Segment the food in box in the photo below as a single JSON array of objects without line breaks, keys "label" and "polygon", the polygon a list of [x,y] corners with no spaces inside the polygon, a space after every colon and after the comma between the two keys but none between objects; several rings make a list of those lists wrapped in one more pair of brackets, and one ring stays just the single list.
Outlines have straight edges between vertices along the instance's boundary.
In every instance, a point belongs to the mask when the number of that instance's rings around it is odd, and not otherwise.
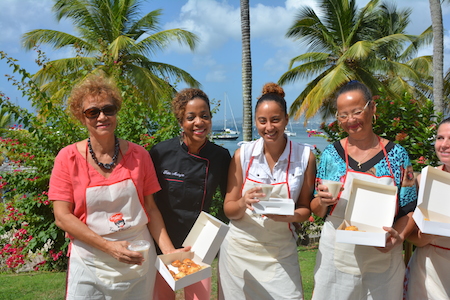
[{"label": "food in box", "polygon": [[[210,265],[203,263],[200,258],[196,256],[194,252],[178,252],[164,255],[159,255],[156,261],[155,266],[159,271],[161,275],[166,281],[168,284],[174,291],[185,287],[212,276],[212,274]],[[192,261],[201,268],[190,274],[180,274],[176,277],[180,270],[174,268],[170,265],[175,261],[183,261],[187,259]]]},{"label": "food in box", "polygon": [[[336,242],[364,245],[384,247],[388,234],[383,228],[383,226],[392,227],[395,214],[397,199],[397,187],[393,186],[370,182],[359,179],[353,179],[351,186],[351,190],[345,213],[345,218],[341,225],[336,229]],[[353,226],[357,227],[358,231],[345,230],[348,226]]]},{"label": "food in box", "polygon": [[[183,243],[183,247],[191,246],[191,252],[180,252],[163,255],[159,255],[155,263],[157,269],[172,289],[177,290],[202,280],[211,276],[211,269],[210,265],[213,261],[227,232],[229,227],[221,221],[205,212],[201,212],[194,225]],[[177,260],[182,261],[186,259],[191,260],[200,267],[197,271],[183,276],[179,275],[176,281],[170,271],[172,263]],[[172,272],[177,273],[178,270],[172,269]]]}]

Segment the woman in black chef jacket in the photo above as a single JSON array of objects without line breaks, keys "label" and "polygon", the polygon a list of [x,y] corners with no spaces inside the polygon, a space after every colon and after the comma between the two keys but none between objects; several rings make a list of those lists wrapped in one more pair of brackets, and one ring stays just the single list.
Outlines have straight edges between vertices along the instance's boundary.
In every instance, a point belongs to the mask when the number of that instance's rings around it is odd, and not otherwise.
[{"label": "woman in black chef jacket", "polygon": [[[208,97],[202,90],[192,88],[188,88],[179,92],[172,101],[173,111],[182,129],[182,135],[159,143],[152,148],[150,152],[162,190],[155,194],[155,201],[164,219],[169,236],[176,248],[180,247],[194,224],[201,211],[209,211],[216,190],[219,185],[223,197],[226,191],[228,167],[231,158],[228,150],[209,141],[208,136],[212,127],[210,105]],[[210,299],[211,287],[211,282],[209,278],[185,288],[185,299]],[[153,299],[175,299],[175,293],[158,273],[155,285],[155,291]]]}]

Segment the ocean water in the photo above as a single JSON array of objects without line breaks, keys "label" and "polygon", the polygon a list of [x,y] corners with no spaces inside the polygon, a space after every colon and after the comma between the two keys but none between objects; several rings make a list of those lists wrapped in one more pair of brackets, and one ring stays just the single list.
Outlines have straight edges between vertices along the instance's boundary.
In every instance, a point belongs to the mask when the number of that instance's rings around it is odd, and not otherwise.
[{"label": "ocean water", "polygon": [[[307,144],[314,146],[315,145],[318,149],[322,151],[329,143],[324,137],[316,136],[308,136],[307,129],[303,127],[299,128],[293,127],[293,131],[289,128],[289,130],[295,132],[297,136],[290,136],[289,138],[293,141],[300,143]],[[242,141],[242,131],[240,137],[236,140],[217,140],[219,139],[214,140],[216,144],[218,144],[229,150],[230,154],[233,155],[236,149],[240,148],[239,147],[238,143]],[[259,138],[260,136],[254,130],[253,135],[253,139]]]}]

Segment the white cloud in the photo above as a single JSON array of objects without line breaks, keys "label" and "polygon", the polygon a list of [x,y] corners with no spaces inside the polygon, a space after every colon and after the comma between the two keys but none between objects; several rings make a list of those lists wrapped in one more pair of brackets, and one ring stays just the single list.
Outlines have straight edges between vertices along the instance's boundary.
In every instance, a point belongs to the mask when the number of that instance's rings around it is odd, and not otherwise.
[{"label": "white cloud", "polygon": [[[240,16],[239,7],[233,7],[224,2],[221,3],[213,0],[190,0],[182,7],[178,20],[164,24],[164,29],[182,28],[195,33],[200,38],[200,42],[196,50],[196,53],[202,54],[211,52],[222,47],[230,38],[235,39],[240,39]],[[178,47],[177,51],[190,51],[185,47]]]},{"label": "white cloud", "polygon": [[207,73],[205,77],[206,82],[225,82],[227,77],[226,76],[226,71],[219,67]]}]

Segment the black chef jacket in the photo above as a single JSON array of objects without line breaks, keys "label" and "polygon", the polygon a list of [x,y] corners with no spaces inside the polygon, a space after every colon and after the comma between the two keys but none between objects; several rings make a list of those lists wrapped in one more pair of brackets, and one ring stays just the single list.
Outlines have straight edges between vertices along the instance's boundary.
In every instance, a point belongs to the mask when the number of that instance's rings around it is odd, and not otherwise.
[{"label": "black chef jacket", "polygon": [[176,248],[180,248],[201,211],[209,212],[213,196],[219,185],[223,196],[226,191],[229,164],[231,158],[228,150],[209,141],[200,149],[199,154],[189,154],[187,145],[183,143],[179,136],[159,143],[149,151],[152,158],[161,188],[155,195],[155,201],[163,217],[168,234]]}]

